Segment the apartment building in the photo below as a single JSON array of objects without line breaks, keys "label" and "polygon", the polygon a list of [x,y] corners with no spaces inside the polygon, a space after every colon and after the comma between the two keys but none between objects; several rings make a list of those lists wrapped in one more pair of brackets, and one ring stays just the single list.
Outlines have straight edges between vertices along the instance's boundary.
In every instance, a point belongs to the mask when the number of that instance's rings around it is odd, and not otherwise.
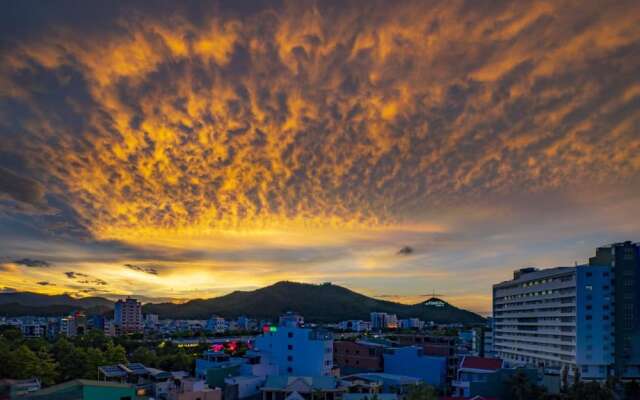
[{"label": "apartment building", "polygon": [[258,336],[255,341],[255,350],[272,363],[278,365],[280,374],[306,376],[322,376],[331,375],[333,367],[333,337],[331,333],[325,330],[307,328],[299,326],[300,319],[290,317],[282,318],[279,326],[264,327],[262,335]]},{"label": "apartment building", "polygon": [[370,372],[378,372],[383,371],[383,353],[385,346],[381,344],[358,341],[334,341],[334,364],[341,368],[341,373],[346,374],[369,371]]},{"label": "apartment building", "polygon": [[598,249],[596,254],[587,265],[543,269],[525,268],[514,271],[513,279],[493,286],[494,337],[493,342],[495,354],[511,364],[536,366],[560,370],[567,367],[572,374],[577,368],[584,379],[602,380],[613,374],[622,378],[633,378],[639,376],[640,340],[637,306],[640,289],[638,285],[638,272],[640,268],[637,243],[625,242]]},{"label": "apartment building", "polygon": [[605,266],[611,269],[613,276],[612,284],[613,292],[615,322],[613,331],[615,340],[614,367],[615,375],[624,379],[640,379],[640,244],[627,241],[602,247],[596,248],[596,255],[589,259],[589,264],[596,266]]},{"label": "apartment building", "polygon": [[376,330],[390,329],[394,329],[398,328],[398,317],[394,314],[390,314],[382,312],[371,312],[370,315],[371,329]]},{"label": "apartment building", "polygon": [[125,300],[119,300],[115,303],[114,310],[114,322],[116,335],[134,333],[139,333],[143,331],[142,308],[142,304],[137,300],[133,298],[128,298]]}]

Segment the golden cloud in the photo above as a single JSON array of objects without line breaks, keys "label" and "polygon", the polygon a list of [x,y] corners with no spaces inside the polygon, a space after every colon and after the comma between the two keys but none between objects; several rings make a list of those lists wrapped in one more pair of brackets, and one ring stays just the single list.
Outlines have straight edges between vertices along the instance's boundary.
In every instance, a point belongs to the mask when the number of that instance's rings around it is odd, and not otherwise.
[{"label": "golden cloud", "polygon": [[[196,240],[231,231],[260,236],[261,232],[293,232],[336,228],[357,230],[406,221],[414,212],[487,193],[534,192],[588,182],[623,180],[640,172],[638,65],[640,33],[637,2],[603,9],[598,2],[523,2],[485,6],[460,2],[419,2],[348,4],[342,7],[293,1],[249,15],[221,11],[197,24],[180,14],[161,18],[130,10],[116,18],[111,31],[52,26],[38,41],[24,40],[2,54],[2,99],[27,111],[14,126],[4,125],[8,148],[22,153],[50,192],[70,205],[80,224],[97,238],[150,243],[169,238]],[[56,92],[54,101],[45,97]]]}]

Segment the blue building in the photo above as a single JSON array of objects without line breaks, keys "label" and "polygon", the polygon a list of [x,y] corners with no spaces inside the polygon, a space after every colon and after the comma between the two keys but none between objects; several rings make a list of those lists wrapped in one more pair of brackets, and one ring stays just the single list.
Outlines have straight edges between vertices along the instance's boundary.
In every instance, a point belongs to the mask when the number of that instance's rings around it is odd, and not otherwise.
[{"label": "blue building", "polygon": [[602,380],[606,379],[610,372],[610,367],[614,361],[614,319],[613,310],[614,304],[611,268],[604,266],[592,266],[584,265],[576,268],[576,335],[575,358],[576,365],[580,368],[580,373],[583,378]]},{"label": "blue building", "polygon": [[383,354],[384,364],[384,372],[389,374],[409,376],[418,378],[431,385],[438,387],[443,387],[446,381],[447,367],[447,361],[446,357],[432,356],[425,355],[423,349],[419,347],[411,346],[410,347],[390,348],[385,349]]},{"label": "blue building", "polygon": [[493,346],[496,355],[512,365],[529,366],[557,372],[568,370],[571,376],[578,372],[583,379],[601,381],[612,375],[624,380],[640,378],[640,245],[628,241],[598,248],[586,265],[541,269],[530,267],[516,270],[512,280],[502,282],[493,286]]},{"label": "blue building", "polygon": [[278,365],[280,375],[312,376],[324,376],[331,375],[333,367],[333,337],[329,331],[300,327],[298,318],[288,317],[282,319],[282,323],[278,326],[266,326],[263,330],[263,334],[255,339],[255,350],[269,362]]}]

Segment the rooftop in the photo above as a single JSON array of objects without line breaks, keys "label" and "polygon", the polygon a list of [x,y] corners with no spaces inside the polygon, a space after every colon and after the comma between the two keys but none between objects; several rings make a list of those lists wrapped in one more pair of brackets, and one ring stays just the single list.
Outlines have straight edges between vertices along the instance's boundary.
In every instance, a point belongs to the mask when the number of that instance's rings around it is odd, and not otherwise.
[{"label": "rooftop", "polygon": [[503,367],[503,361],[498,358],[486,358],[471,356],[465,356],[462,361],[460,367],[462,369],[469,369],[491,371],[495,371]]},{"label": "rooftop", "polygon": [[332,376],[296,376],[276,375],[272,375],[267,377],[265,384],[263,389],[267,389],[284,390],[297,382],[301,382],[307,385],[313,390],[332,390],[337,388],[337,380]]}]

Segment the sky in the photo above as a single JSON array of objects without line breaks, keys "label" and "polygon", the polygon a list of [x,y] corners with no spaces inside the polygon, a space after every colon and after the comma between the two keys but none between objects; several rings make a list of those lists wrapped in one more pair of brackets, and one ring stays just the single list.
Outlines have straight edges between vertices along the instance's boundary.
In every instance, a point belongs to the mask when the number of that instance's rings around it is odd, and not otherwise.
[{"label": "sky", "polygon": [[585,262],[600,244],[640,239],[640,7],[638,1],[540,1],[496,2],[474,1],[106,1],[4,1],[0,11],[0,290],[116,297],[133,294],[146,301],[182,301],[261,287],[282,280],[316,283],[329,281],[378,298],[413,303],[435,294],[454,304],[486,315],[491,309],[491,285],[510,278],[512,270],[526,266],[551,267]]}]

